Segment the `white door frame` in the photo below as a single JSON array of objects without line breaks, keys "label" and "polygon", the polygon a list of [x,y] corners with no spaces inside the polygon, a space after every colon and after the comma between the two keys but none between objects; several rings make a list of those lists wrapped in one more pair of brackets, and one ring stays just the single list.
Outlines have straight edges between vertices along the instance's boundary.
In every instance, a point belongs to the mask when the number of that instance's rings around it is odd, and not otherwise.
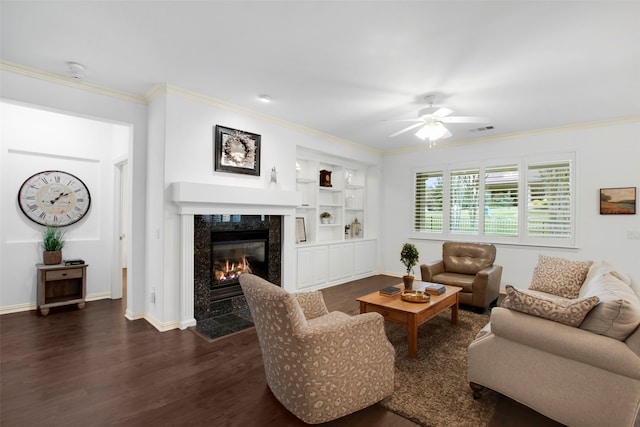
[{"label": "white door frame", "polygon": [[[128,185],[129,178],[127,170],[127,178],[124,183],[122,178],[124,166],[128,166],[128,155],[113,160],[115,169],[114,174],[114,228],[113,232],[114,246],[113,244],[114,251],[112,271],[111,290],[111,299],[120,299],[123,297],[122,286],[122,227],[123,218],[122,217],[122,208],[123,198],[127,196],[123,191],[123,186]],[[124,223],[130,224],[130,209],[127,209],[126,213],[128,217]],[[130,280],[127,280],[127,295],[131,295],[129,291],[130,284]],[[129,252],[127,249],[127,259],[126,264],[129,265]],[[131,238],[125,232],[125,239]],[[127,277],[129,274],[129,268],[127,268]]]}]

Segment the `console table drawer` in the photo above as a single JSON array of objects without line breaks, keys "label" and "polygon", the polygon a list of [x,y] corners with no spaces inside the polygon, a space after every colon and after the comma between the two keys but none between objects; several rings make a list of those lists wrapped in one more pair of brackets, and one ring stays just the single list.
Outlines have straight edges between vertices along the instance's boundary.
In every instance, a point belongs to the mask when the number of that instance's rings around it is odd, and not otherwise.
[{"label": "console table drawer", "polygon": [[79,264],[71,266],[61,265],[51,265],[37,264],[37,302],[40,313],[44,316],[48,315],[50,308],[55,307],[73,304],[77,305],[78,309],[84,309],[85,305],[86,291],[86,274],[87,264]]},{"label": "console table drawer", "polygon": [[83,272],[82,268],[74,268],[76,269],[55,270],[46,272],[46,281],[52,281],[68,279],[79,278],[83,277]]}]

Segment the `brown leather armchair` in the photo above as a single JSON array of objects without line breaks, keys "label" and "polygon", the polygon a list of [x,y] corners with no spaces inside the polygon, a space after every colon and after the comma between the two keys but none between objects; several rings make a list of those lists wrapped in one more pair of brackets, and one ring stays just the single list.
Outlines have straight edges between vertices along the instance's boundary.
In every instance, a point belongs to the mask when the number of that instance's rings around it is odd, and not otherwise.
[{"label": "brown leather armchair", "polygon": [[496,253],[495,245],[489,244],[462,242],[444,242],[443,247],[443,259],[433,264],[421,264],[422,281],[438,283],[461,287],[460,298],[460,303],[484,310],[489,305],[498,298],[501,280],[502,266],[494,264]]}]

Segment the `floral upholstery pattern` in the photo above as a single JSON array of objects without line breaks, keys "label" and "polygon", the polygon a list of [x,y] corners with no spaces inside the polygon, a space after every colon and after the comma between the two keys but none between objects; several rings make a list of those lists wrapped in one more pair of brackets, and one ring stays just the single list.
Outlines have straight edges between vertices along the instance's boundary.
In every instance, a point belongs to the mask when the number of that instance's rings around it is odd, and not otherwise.
[{"label": "floral upholstery pattern", "polygon": [[291,294],[261,278],[250,274],[242,274],[239,279],[254,321],[263,357],[267,382],[275,397],[291,412],[306,423],[315,424],[330,421],[374,404],[391,394],[394,389],[394,373],[395,351],[385,333],[383,317],[377,313],[369,313],[353,316],[338,312],[328,313],[320,292]]}]

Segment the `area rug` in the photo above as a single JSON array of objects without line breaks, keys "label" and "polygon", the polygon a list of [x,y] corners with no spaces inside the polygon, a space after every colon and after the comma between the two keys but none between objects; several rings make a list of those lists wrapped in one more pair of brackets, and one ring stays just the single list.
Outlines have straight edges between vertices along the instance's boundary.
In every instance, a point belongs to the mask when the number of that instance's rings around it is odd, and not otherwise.
[{"label": "area rug", "polygon": [[418,355],[416,359],[407,358],[407,332],[405,327],[386,321],[387,336],[396,349],[395,378],[395,392],[380,403],[385,408],[423,426],[434,427],[467,426],[471,427],[486,426],[494,413],[499,394],[486,389],[481,399],[474,400],[467,380],[467,349],[477,333],[489,320],[489,316],[464,310],[459,310],[459,320],[457,325],[450,323],[450,310],[446,311],[418,327]]}]

